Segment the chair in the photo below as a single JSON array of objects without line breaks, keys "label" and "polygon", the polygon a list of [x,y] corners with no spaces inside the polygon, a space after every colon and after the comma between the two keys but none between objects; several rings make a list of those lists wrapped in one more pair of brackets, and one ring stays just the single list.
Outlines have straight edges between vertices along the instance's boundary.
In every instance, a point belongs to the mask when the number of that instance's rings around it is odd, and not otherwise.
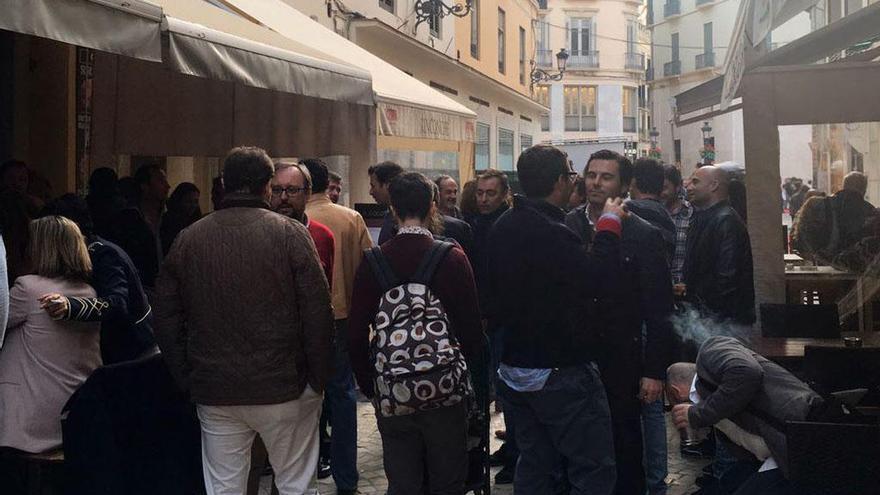
[{"label": "chair", "polygon": [[807,345],[805,349],[803,368],[804,377],[807,381],[818,384],[824,391],[831,392],[859,388],[868,389],[868,394],[864,401],[865,406],[878,404],[878,394],[880,394],[880,348],[855,348]]},{"label": "chair", "polygon": [[804,305],[796,304],[765,304],[760,305],[762,332],[763,337],[802,338],[840,338],[840,322],[837,304]]},{"label": "chair", "polygon": [[200,448],[200,428],[193,407],[175,384],[160,355],[98,368],[69,400],[62,414],[62,427],[67,477],[66,495],[191,495],[203,488]]},{"label": "chair", "polygon": [[800,495],[877,495],[877,481],[880,475],[880,427],[876,424],[843,424],[800,422],[787,422],[786,440],[789,460],[789,470],[790,478],[797,488]]}]

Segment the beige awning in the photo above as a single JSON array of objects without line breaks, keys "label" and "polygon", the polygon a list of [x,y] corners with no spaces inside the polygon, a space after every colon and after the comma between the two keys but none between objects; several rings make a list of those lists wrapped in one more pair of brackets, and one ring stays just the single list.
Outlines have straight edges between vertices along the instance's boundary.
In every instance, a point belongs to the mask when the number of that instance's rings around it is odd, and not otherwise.
[{"label": "beige awning", "polygon": [[0,0],[0,29],[31,35],[98,50],[156,62],[161,61],[161,28],[162,10],[155,5],[138,0]]},{"label": "beige awning", "polygon": [[377,101],[395,105],[402,105],[434,112],[451,114],[475,120],[476,114],[465,106],[451,99],[356,44],[314,21],[304,14],[280,0],[219,0],[244,16],[264,25],[290,39],[313,48],[330,56],[370,72],[373,80],[373,88]]}]

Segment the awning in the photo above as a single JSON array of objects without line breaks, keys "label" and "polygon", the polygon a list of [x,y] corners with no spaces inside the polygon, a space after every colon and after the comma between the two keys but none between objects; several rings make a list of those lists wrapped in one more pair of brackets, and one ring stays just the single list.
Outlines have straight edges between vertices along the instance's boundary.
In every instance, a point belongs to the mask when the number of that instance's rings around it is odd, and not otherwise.
[{"label": "awning", "polygon": [[0,29],[46,38],[74,45],[151,61],[161,61],[161,28],[162,10],[155,5],[138,0],[0,0]]},{"label": "awning", "polygon": [[472,119],[476,119],[476,114],[463,105],[449,98],[347,39],[331,31],[281,0],[219,0],[231,8],[256,22],[264,25],[290,39],[370,72],[373,80],[373,88],[377,101],[455,115]]},{"label": "awning", "polygon": [[370,73],[346,64],[310,56],[317,53],[264,27],[259,26],[201,0],[156,0],[163,8],[165,15],[163,27],[168,37],[168,46],[164,59],[168,66],[184,74],[239,83],[244,85],[312,97],[366,105],[374,105]]},{"label": "awning", "polygon": [[[832,55],[873,36],[880,34],[880,1],[864,8],[820,29],[810,33],[767,54],[746,67],[745,71],[764,66],[779,66],[811,63]],[[681,115],[720,104],[724,77],[719,76],[675,96],[677,112]]]}]

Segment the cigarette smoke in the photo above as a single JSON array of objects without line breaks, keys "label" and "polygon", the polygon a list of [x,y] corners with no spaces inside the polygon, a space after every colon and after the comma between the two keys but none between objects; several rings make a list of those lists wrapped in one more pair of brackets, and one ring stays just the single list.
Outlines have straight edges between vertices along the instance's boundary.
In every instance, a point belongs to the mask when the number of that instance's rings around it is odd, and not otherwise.
[{"label": "cigarette smoke", "polygon": [[711,336],[726,336],[738,339],[749,347],[752,343],[753,333],[751,325],[738,324],[731,321],[712,318],[700,313],[693,304],[683,303],[679,310],[671,318],[674,331],[683,342],[692,344],[698,348]]}]

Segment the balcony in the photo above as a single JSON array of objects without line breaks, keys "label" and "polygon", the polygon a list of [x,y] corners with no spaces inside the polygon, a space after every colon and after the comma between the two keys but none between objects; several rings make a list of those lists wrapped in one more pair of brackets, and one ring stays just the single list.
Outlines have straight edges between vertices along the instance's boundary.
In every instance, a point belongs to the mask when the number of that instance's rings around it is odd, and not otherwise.
[{"label": "balcony", "polygon": [[625,55],[625,68],[628,70],[633,70],[640,71],[644,70],[645,66],[644,64],[645,58],[644,54],[638,53],[627,52]]},{"label": "balcony", "polygon": [[714,52],[706,52],[708,53],[698,54],[695,57],[695,67],[697,70],[701,69],[714,67],[715,63]]},{"label": "balcony", "polygon": [[696,7],[698,7],[709,4],[713,3],[716,0],[696,0],[695,3]]},{"label": "balcony", "polygon": [[538,3],[539,9],[546,10],[548,7],[547,3],[549,2],[546,0],[538,0]]},{"label": "balcony", "polygon": [[578,70],[597,68],[599,67],[599,51],[572,50],[569,58],[567,62],[567,69]]},{"label": "balcony", "polygon": [[665,63],[663,69],[664,77],[676,76],[681,74],[681,61],[679,60],[669,62]]},{"label": "balcony", "polygon": [[673,16],[680,15],[681,11],[680,4],[680,0],[667,0],[667,2],[664,6],[664,17],[668,18]]},{"label": "balcony", "polygon": [[552,50],[538,49],[536,51],[536,63],[538,67],[551,68],[553,67],[554,60],[554,56]]}]

